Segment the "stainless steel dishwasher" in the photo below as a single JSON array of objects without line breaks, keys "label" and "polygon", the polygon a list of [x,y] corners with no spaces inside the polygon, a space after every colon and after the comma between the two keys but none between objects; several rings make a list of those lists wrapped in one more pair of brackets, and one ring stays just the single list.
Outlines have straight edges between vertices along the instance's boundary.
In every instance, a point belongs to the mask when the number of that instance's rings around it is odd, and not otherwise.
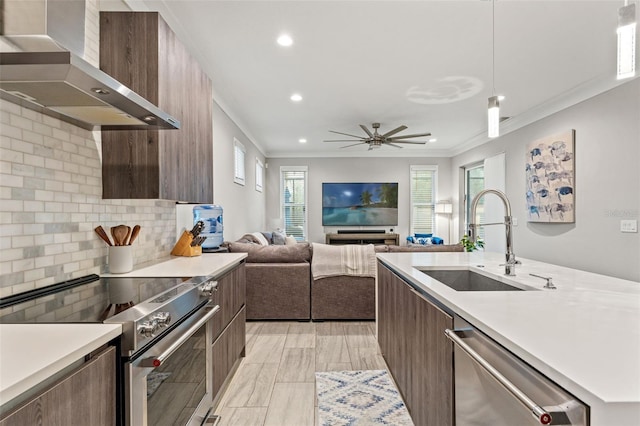
[{"label": "stainless steel dishwasher", "polygon": [[455,317],[455,330],[446,329],[445,333],[454,343],[455,387],[455,425],[460,426],[485,426],[568,425],[589,425],[589,408],[579,400],[460,318]]}]

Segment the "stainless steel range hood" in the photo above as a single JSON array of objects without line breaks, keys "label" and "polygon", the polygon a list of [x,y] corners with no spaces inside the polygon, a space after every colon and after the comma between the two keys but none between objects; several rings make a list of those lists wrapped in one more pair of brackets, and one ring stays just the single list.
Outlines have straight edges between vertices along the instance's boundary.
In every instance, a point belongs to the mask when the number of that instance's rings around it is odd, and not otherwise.
[{"label": "stainless steel range hood", "polygon": [[99,125],[104,130],[135,129],[180,129],[179,121],[102,71],[81,58],[84,48],[85,2],[76,0],[3,0],[0,43],[0,98],[60,119],[89,130]]}]

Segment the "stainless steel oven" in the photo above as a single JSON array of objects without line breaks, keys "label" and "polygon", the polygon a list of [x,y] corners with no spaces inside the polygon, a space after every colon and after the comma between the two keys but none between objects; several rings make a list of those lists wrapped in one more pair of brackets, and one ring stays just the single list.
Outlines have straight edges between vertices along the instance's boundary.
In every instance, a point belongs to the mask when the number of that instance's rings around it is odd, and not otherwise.
[{"label": "stainless steel oven", "polygon": [[211,345],[206,343],[212,340],[208,335],[211,329],[207,324],[220,307],[205,305],[156,342],[127,361],[124,368],[125,380],[126,415],[129,425],[183,425],[190,424],[199,425],[203,423],[212,404],[211,382]]},{"label": "stainless steel oven", "polygon": [[120,323],[123,327],[122,349],[125,426],[202,425],[206,420],[212,405],[212,347],[208,342],[212,341],[212,319],[219,309],[219,305],[213,305],[211,296],[217,288],[217,282],[206,277],[196,277],[184,282],[105,320],[106,323]]},{"label": "stainless steel oven", "polygon": [[213,325],[211,320],[220,308],[212,304],[212,297],[218,283],[210,277],[194,277],[190,279],[170,278],[107,278],[90,275],[0,299],[0,317],[4,323],[95,323],[100,322],[121,324],[123,331],[119,344],[120,352],[117,367],[117,393],[116,398],[117,424],[130,426],[185,425],[199,425],[212,422],[207,416],[212,404],[212,341]]}]

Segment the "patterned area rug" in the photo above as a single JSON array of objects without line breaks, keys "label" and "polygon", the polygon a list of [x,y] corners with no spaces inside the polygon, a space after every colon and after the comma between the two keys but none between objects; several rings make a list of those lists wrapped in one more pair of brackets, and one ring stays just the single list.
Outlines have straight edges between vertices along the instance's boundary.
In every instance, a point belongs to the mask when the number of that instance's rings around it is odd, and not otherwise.
[{"label": "patterned area rug", "polygon": [[319,425],[324,426],[336,426],[341,425],[348,426],[381,425],[406,426],[414,426],[400,395],[387,372],[383,370],[360,370],[356,371],[316,372],[316,387],[318,403]]}]

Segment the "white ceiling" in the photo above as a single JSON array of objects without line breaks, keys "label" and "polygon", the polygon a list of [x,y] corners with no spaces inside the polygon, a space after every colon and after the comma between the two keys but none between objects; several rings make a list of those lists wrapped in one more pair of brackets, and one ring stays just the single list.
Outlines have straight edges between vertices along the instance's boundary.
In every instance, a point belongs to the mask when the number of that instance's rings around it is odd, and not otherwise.
[{"label": "white ceiling", "polygon": [[[621,0],[589,1],[495,0],[494,38],[492,34],[492,2],[479,0],[407,1],[309,1],[123,0],[133,10],[158,10],[211,76],[216,101],[268,157],[291,156],[450,156],[488,141],[486,134],[487,99],[492,93],[492,38],[495,42],[495,93],[505,95],[500,115],[513,117],[502,124],[502,134],[619,84],[615,79],[617,9],[625,3]],[[368,152],[365,145],[340,150],[341,143],[323,143],[323,139],[338,139],[329,129],[364,136],[359,124],[370,126],[372,122],[381,122],[381,133],[403,124],[409,127],[403,134],[431,132],[438,141],[424,146],[398,148],[386,147]],[[295,40],[290,49],[277,45],[275,39],[285,31]],[[298,104],[288,100],[294,91],[305,98]],[[101,7],[108,10],[110,2],[102,0]],[[306,137],[307,144],[297,142]]]}]

